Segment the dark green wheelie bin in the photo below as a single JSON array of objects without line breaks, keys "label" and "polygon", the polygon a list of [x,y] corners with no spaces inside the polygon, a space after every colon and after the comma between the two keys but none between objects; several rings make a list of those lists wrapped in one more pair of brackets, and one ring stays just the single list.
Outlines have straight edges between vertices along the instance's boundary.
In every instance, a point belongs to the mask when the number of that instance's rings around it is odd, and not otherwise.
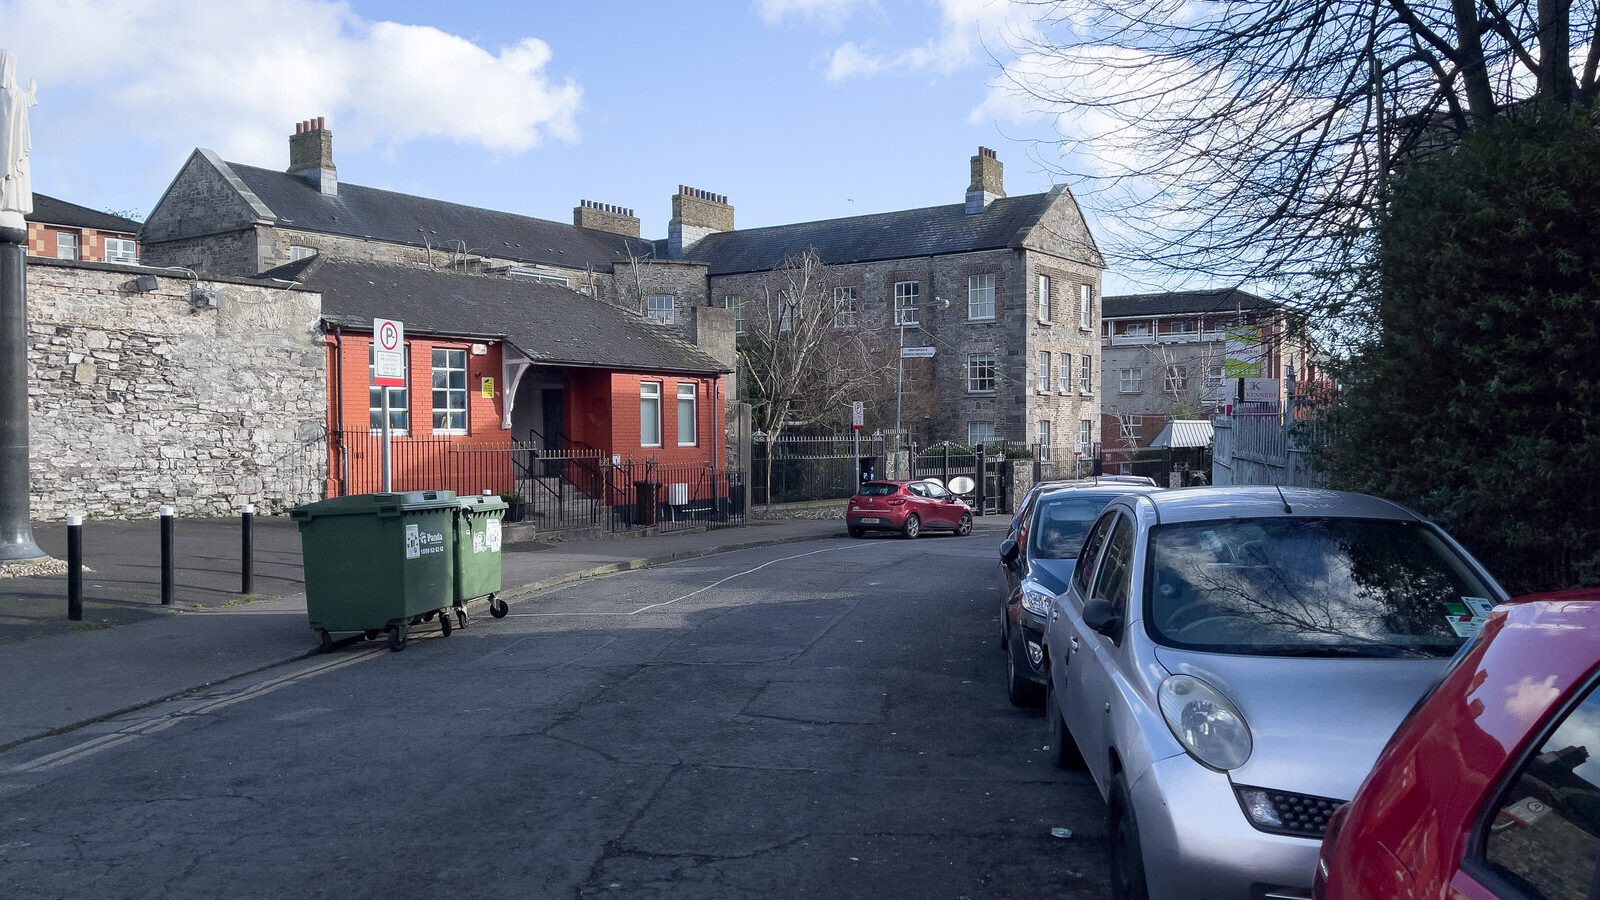
[{"label": "dark green wheelie bin", "polygon": [[371,639],[385,631],[391,651],[404,650],[409,626],[437,616],[445,636],[451,632],[450,610],[453,605],[454,521],[458,504],[454,491],[421,491],[347,496],[302,505],[291,512],[301,535],[308,615],[311,627],[319,633],[324,653],[332,649],[335,634],[355,632]]},{"label": "dark green wheelie bin", "polygon": [[454,604],[461,626],[466,624],[465,605],[478,597],[488,597],[491,615],[498,619],[507,615],[508,605],[496,595],[502,590],[501,526],[508,504],[493,496],[470,496],[458,498],[454,524]]}]

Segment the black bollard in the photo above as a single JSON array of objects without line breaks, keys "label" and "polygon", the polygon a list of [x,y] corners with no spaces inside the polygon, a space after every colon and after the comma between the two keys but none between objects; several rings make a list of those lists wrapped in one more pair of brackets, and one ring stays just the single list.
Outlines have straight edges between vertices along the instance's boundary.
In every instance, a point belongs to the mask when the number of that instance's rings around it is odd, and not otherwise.
[{"label": "black bollard", "polygon": [[82,546],[81,539],[82,517],[78,515],[67,515],[66,520],[68,545],[67,549],[68,579],[67,585],[68,597],[68,616],[70,621],[81,621],[83,616],[82,605]]},{"label": "black bollard", "polygon": [[250,594],[252,590],[253,560],[253,551],[252,530],[255,508],[254,504],[246,504],[242,507],[241,522],[241,594]]},{"label": "black bollard", "polygon": [[173,507],[164,505],[159,508],[161,543],[161,605],[171,605],[173,601],[174,582],[173,573],[173,551],[174,529]]}]

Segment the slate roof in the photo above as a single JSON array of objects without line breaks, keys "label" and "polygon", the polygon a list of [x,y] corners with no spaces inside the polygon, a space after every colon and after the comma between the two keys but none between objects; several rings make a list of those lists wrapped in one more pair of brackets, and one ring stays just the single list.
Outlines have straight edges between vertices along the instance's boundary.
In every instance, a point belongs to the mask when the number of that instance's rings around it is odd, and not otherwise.
[{"label": "slate roof", "polygon": [[30,222],[131,234],[137,234],[142,224],[130,218],[99,211],[35,192],[32,196],[34,208],[25,218]]},{"label": "slate roof", "polygon": [[504,339],[537,363],[636,371],[708,374],[732,371],[696,347],[638,316],[577,292],[554,285],[507,277],[462,274],[403,265],[344,261],[317,256],[262,273],[260,277],[293,280],[322,293],[323,318],[353,328],[370,329],[373,317],[398,318],[412,334],[461,335]]},{"label": "slate roof", "polygon": [[1283,308],[1281,304],[1238,289],[1200,290],[1131,295],[1105,296],[1102,300],[1102,318],[1109,319],[1128,317],[1174,315],[1234,311],[1277,310]]},{"label": "slate roof", "polygon": [[227,167],[275,214],[280,225],[293,229],[374,239],[419,247],[447,248],[463,240],[470,252],[506,259],[578,269],[590,266],[609,272],[614,262],[626,259],[629,245],[639,257],[653,253],[652,242],[552,221],[341,182],[335,196],[324,195],[298,175],[230,162]]},{"label": "slate roof", "polygon": [[982,213],[966,215],[964,204],[957,204],[710,234],[694,245],[685,258],[707,263],[711,276],[772,270],[783,264],[785,257],[815,248],[826,265],[948,254],[1015,247],[1044,213],[1053,194],[1045,193],[995,199]]}]

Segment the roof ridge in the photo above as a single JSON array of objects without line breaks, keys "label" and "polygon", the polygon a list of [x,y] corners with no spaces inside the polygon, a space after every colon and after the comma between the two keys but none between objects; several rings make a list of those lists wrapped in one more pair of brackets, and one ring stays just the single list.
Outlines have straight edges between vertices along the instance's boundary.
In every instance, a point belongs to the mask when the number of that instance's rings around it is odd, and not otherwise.
[{"label": "roof ridge", "polygon": [[[804,221],[739,229],[707,235],[702,241],[730,234],[749,234],[755,232],[812,225],[831,224],[848,221],[874,218],[884,216],[916,213],[955,208],[963,208],[965,203],[947,203],[927,206]],[[990,205],[1004,201],[1047,196],[1049,192],[1036,192],[999,198]]]}]

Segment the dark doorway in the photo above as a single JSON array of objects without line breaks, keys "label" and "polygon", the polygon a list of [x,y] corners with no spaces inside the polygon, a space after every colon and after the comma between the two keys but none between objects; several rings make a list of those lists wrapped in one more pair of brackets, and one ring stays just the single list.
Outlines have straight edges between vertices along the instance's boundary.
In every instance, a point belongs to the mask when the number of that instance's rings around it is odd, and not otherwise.
[{"label": "dark doorway", "polygon": [[[541,391],[542,411],[541,432],[545,439],[546,451],[560,453],[570,448],[565,447],[565,411],[564,404],[565,390],[561,388],[546,388]],[[560,476],[560,463],[552,461],[546,464],[546,476]]]}]

